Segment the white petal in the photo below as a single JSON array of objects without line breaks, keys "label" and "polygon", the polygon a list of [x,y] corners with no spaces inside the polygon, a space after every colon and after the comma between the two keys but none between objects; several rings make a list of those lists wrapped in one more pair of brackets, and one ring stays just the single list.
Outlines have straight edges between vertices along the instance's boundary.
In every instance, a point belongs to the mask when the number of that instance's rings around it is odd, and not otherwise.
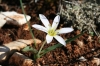
[{"label": "white petal", "polygon": [[54,30],[56,29],[58,25],[60,20],[60,16],[58,15],[54,18],[53,22],[52,27]]},{"label": "white petal", "polygon": [[53,40],[53,36],[47,35],[46,38],[47,43],[49,43]]},{"label": "white petal", "polygon": [[65,40],[61,37],[57,35],[53,37],[60,43],[65,46],[66,46],[66,44]]},{"label": "white petal", "polygon": [[50,26],[50,24],[48,20],[43,14],[39,14],[39,16],[42,22],[46,28],[49,28]]},{"label": "white petal", "polygon": [[47,33],[47,29],[44,27],[40,25],[36,24],[35,24],[31,26],[37,29]]},{"label": "white petal", "polygon": [[74,29],[72,28],[62,28],[58,30],[56,30],[58,35],[59,34],[60,34],[72,32]]}]

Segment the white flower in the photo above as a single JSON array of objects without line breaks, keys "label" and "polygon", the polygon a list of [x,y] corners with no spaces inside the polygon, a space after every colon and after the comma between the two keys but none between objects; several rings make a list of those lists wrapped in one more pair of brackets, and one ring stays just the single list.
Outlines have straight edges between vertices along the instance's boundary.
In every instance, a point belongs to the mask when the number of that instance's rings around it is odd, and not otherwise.
[{"label": "white flower", "polygon": [[[57,41],[64,45],[65,47],[66,43],[65,40],[63,38],[59,36],[59,34],[68,33],[73,31],[73,28],[61,28],[62,29],[56,30],[60,20],[60,16],[59,15],[56,16],[53,21],[52,27],[47,18],[43,15],[42,14],[39,14],[39,16],[43,24],[44,24],[44,26],[38,25],[37,24],[32,25],[32,27],[36,28],[36,29],[46,32],[48,34],[46,35],[46,41],[47,41],[47,43],[50,43],[52,40],[53,39],[53,36]],[[44,26],[45,26],[45,27]]]}]

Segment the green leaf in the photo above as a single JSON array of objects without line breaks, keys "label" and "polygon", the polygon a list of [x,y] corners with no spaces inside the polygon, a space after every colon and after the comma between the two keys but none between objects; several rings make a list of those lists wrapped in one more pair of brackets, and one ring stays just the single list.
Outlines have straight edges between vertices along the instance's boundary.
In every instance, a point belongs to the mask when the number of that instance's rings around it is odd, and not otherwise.
[{"label": "green leaf", "polygon": [[92,36],[94,36],[94,32],[90,32],[88,33]]},{"label": "green leaf", "polygon": [[21,50],[24,52],[32,51],[31,52],[35,53],[39,52],[37,50],[30,46],[28,46],[24,48]]},{"label": "green leaf", "polygon": [[[43,50],[42,50],[40,54],[41,54],[40,57],[49,52],[59,47],[62,47],[63,45],[59,43],[57,44],[56,44],[47,48]],[[66,43],[70,42],[74,40],[80,36],[84,34],[82,33],[72,38],[66,40]]]},{"label": "green leaf", "polygon": [[40,57],[49,52],[50,51],[51,51],[59,47],[63,46],[63,45],[59,43],[59,44],[54,45],[47,48],[41,51],[41,53]]},{"label": "green leaf", "polygon": [[77,35],[72,38],[67,39],[66,42],[67,43],[72,41],[76,39],[85,33],[80,33],[82,34]]}]

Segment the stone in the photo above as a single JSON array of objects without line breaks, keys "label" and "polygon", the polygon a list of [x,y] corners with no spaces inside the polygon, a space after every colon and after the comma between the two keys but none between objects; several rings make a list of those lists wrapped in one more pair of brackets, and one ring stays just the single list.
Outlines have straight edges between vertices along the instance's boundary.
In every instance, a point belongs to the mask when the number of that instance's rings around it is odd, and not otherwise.
[{"label": "stone", "polygon": [[[2,24],[8,23],[7,24],[17,25],[17,26],[22,25],[28,22],[31,19],[31,16],[28,15],[26,15],[26,18],[25,17],[24,14],[21,14],[14,11],[6,11],[6,12],[0,12],[0,19],[5,20],[6,22],[4,22],[2,21]],[[3,25],[1,27],[2,27]],[[26,20],[27,19],[27,20]]]},{"label": "stone", "polygon": [[[1,47],[0,45],[0,63],[1,63],[8,59],[14,52],[19,51],[28,45],[30,45],[35,42],[34,41],[33,39],[26,40],[22,39],[18,39],[18,40],[5,44],[4,43]],[[37,39],[35,39],[36,44],[42,43],[41,42],[41,40]]]},{"label": "stone", "polygon": [[[33,66],[34,62],[33,64],[33,60],[18,52],[15,52],[11,57],[9,61],[9,64],[13,64],[17,66]],[[16,60],[15,61],[15,59],[16,59]]]}]

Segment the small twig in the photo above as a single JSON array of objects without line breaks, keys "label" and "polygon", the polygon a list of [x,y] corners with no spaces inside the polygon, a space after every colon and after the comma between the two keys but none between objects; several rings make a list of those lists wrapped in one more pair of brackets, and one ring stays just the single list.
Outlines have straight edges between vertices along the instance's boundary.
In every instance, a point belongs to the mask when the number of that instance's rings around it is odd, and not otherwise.
[{"label": "small twig", "polygon": [[90,25],[94,32],[98,37],[99,39],[99,35],[95,30],[91,24]]},{"label": "small twig", "polygon": [[78,3],[66,1],[63,1],[70,4],[78,5]]},{"label": "small twig", "polygon": [[18,22],[16,20],[9,17],[1,13],[2,15],[6,16],[6,17],[11,19],[12,20]]}]

